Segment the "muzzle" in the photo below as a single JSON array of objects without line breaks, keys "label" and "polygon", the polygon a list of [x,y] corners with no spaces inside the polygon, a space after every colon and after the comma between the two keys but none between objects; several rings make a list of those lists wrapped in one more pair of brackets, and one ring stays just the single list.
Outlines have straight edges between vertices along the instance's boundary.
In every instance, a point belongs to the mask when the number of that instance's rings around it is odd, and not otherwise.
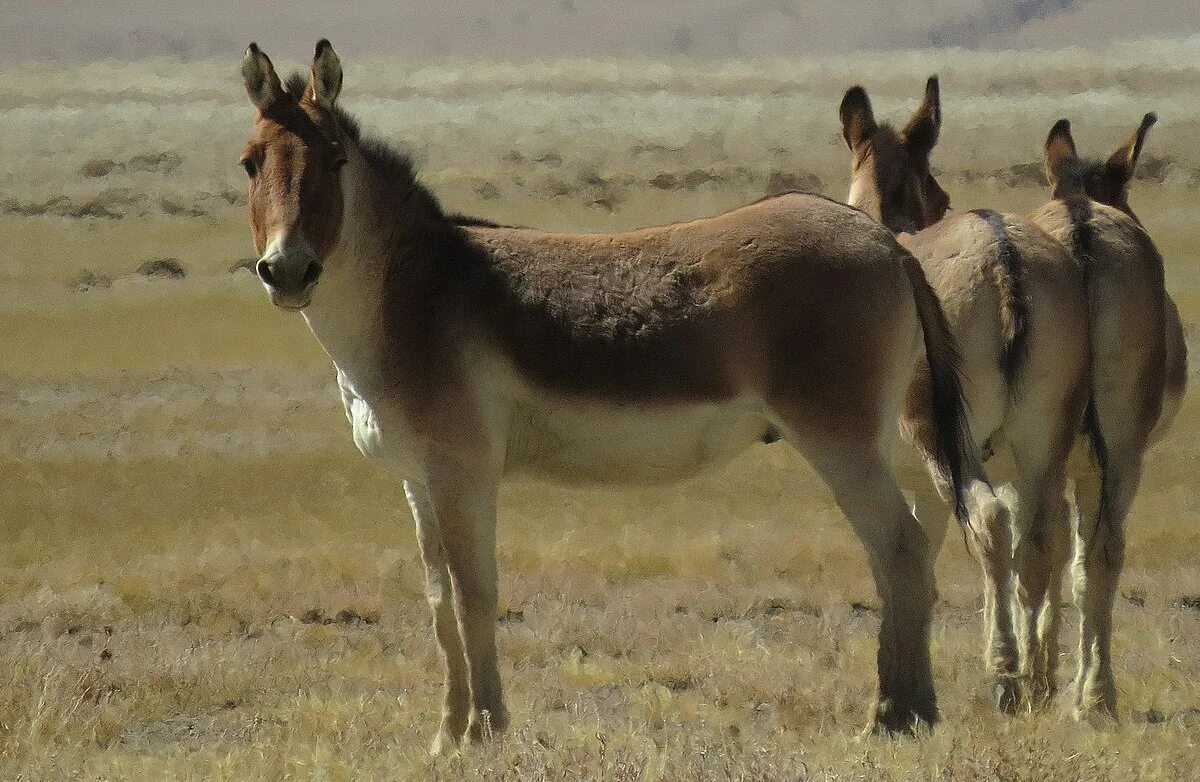
[{"label": "muzzle", "polygon": [[305,245],[294,246],[273,242],[264,255],[255,265],[255,271],[269,294],[273,304],[286,310],[301,310],[310,303],[313,291],[322,273],[322,265],[313,252]]}]

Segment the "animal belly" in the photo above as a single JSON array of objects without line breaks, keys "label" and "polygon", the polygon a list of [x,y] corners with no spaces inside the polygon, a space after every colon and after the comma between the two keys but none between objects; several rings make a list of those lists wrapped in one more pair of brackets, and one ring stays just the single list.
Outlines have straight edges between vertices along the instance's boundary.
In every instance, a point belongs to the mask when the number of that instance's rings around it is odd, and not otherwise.
[{"label": "animal belly", "polygon": [[739,404],[654,407],[563,404],[518,406],[511,421],[505,465],[507,473],[543,477],[575,483],[652,483],[667,482],[692,476],[711,466],[728,460],[754,443],[777,439],[776,431],[757,404],[747,402]]}]

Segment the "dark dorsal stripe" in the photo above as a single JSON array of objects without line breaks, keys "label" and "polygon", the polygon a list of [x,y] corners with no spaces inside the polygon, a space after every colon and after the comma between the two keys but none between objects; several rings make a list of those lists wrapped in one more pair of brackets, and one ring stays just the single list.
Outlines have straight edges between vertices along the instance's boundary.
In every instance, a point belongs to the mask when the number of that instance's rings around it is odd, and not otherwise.
[{"label": "dark dorsal stripe", "polygon": [[1091,219],[1093,215],[1092,203],[1090,199],[1081,195],[1072,195],[1061,200],[1067,209],[1071,228],[1070,237],[1070,248],[1073,254],[1082,265],[1085,276],[1088,274],[1095,241],[1094,230],[1091,225]]},{"label": "dark dorsal stripe", "polygon": [[986,223],[991,230],[996,244],[998,264],[995,268],[996,281],[1001,297],[1001,319],[1004,341],[1004,352],[1000,362],[1010,394],[1012,394],[1021,368],[1028,352],[1028,302],[1024,284],[1024,272],[1020,255],[1002,215],[991,209],[978,209],[971,212]]},{"label": "dark dorsal stripe", "polygon": [[[1082,194],[1074,194],[1060,199],[1067,209],[1070,225],[1069,243],[1072,254],[1081,265],[1090,300],[1090,274],[1094,256],[1095,232],[1091,222],[1093,215],[1093,202]],[[1100,493],[1098,509],[1099,518],[1090,521],[1097,525],[1107,518],[1109,501],[1108,468],[1109,457],[1106,443],[1095,402],[1094,390],[1089,399],[1083,422],[1084,434],[1088,438],[1100,476]]]}]

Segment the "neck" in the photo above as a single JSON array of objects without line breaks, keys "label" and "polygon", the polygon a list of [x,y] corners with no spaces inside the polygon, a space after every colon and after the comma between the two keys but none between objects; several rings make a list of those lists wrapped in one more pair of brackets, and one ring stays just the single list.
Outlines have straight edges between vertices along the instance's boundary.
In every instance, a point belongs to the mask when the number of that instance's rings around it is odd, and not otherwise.
[{"label": "neck", "polygon": [[882,214],[878,194],[870,187],[864,184],[862,177],[853,176],[847,200],[848,205],[861,210],[877,222],[882,223]]},{"label": "neck", "polygon": [[392,254],[386,245],[390,230],[371,214],[381,184],[356,145],[347,145],[347,162],[342,172],[344,207],[338,243],[325,261],[325,272],[315,289],[312,301],[302,314],[316,338],[342,374],[369,383],[383,326],[381,305]]}]

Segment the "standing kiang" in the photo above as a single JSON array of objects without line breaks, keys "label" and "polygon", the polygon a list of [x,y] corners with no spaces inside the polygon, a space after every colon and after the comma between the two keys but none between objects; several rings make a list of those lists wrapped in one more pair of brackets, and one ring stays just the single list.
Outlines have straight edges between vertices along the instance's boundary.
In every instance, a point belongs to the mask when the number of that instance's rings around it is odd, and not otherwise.
[{"label": "standing kiang", "polygon": [[[1074,595],[1081,614],[1081,638],[1073,705],[1076,718],[1116,714],[1116,691],[1111,666],[1111,614],[1124,555],[1125,521],[1139,481],[1145,449],[1164,435],[1180,406],[1186,380],[1186,347],[1178,311],[1165,290],[1162,259],[1128,203],[1128,188],[1154,114],[1147,114],[1137,132],[1105,162],[1079,160],[1065,119],[1054,125],[1046,144],[1047,169],[1055,191],[1053,200],[1024,219],[1005,214],[1003,224],[1032,223],[1069,251],[1082,280],[1086,328],[1080,354],[1092,357],[1086,383],[1087,402],[1065,466],[1076,511]],[[1032,519],[1021,511],[1023,498],[1019,478],[1014,556],[1021,676],[1032,705],[1046,702],[1055,693],[1061,577],[1070,553],[1068,508],[1063,504],[1047,505],[1037,526],[1026,526]],[[950,202],[929,169],[927,144],[902,143],[909,158],[900,165],[878,167],[861,145],[855,156],[859,203],[884,215],[890,202],[908,227],[934,226],[902,241],[919,256],[942,300],[957,337],[966,344],[977,324],[957,319],[952,290],[942,285],[938,265],[960,275],[966,255],[943,257],[922,249],[924,239],[960,216],[936,222]],[[1013,254],[1009,301],[1023,306],[1002,305],[1002,318],[1022,329],[1005,327],[1004,334],[1020,334],[1029,353],[1048,340],[1064,340],[1063,331],[1038,330],[1031,314],[1037,298],[1028,250]],[[991,458],[987,471],[999,482],[1011,480],[1028,458],[1007,432],[1008,449],[995,437],[980,439]],[[899,137],[903,143],[925,117],[941,118],[937,79],[931,79],[916,117]],[[1078,291],[1058,302],[1046,298],[1051,314],[1071,311],[1076,328],[1065,336],[1077,339]],[[843,101],[843,119],[863,114],[857,87]],[[860,176],[859,170],[874,168],[879,193],[892,193],[892,200],[870,201],[872,176]],[[963,379],[971,405],[976,382],[968,359]],[[1054,385],[1053,375],[1035,374],[1023,382]],[[996,660],[994,624],[989,624],[989,664]],[[935,550],[945,525],[933,519]],[[994,213],[978,209],[974,214],[995,226]],[[905,197],[893,189],[906,178],[896,172],[908,171]],[[1025,395],[1017,388],[1016,405],[1026,405]],[[1005,253],[998,230],[995,253]],[[1072,398],[1065,383],[1056,387]]]},{"label": "standing kiang", "polygon": [[[1187,353],[1179,311],[1166,291],[1163,259],[1128,201],[1128,192],[1148,133],[1158,117],[1149,112],[1131,137],[1106,160],[1089,160],[1078,156],[1068,120],[1059,120],[1050,131],[1045,147],[1046,166],[1054,198],[1030,217],[1070,249],[1086,274],[1094,364],[1091,400],[1087,412],[1088,443],[1080,443],[1072,464],[1077,511],[1073,588],[1082,624],[1073,704],[1076,717],[1116,716],[1117,694],[1111,652],[1113,608],[1125,554],[1127,518],[1141,478],[1145,453],[1150,445],[1163,438],[1181,405],[1187,378]],[[1061,571],[1050,576],[1061,580]]]},{"label": "standing kiang", "polygon": [[665,481],[693,474],[758,442],[785,439],[821,474],[865,546],[881,601],[877,691],[870,726],[889,731],[934,724],[938,716],[929,655],[929,631],[934,591],[928,540],[911,513],[888,465],[889,444],[919,361],[932,412],[929,435],[940,472],[961,504],[975,451],[964,422],[954,339],[917,261],[881,226],[857,210],[817,196],[789,193],[703,220],[611,235],[574,235],[490,226],[447,216],[432,193],[418,182],[407,158],[366,135],[337,103],[343,71],[329,42],[320,41],[309,74],[282,83],[267,57],[252,43],[242,65],[246,90],[257,112],[242,160],[249,176],[249,208],[261,279],[275,305],[300,312],[333,363],[357,448],[400,475],[416,523],[437,640],[445,660],[445,701],[432,749],[436,754],[504,729],[509,718],[502,692],[496,649],[497,570],[495,557],[497,486],[506,474],[525,473],[576,482]]},{"label": "standing kiang", "polygon": [[[864,88],[848,89],[840,106],[843,136],[854,158],[849,202],[888,227],[918,259],[938,295],[962,354],[961,367],[973,441],[980,445],[989,476],[998,484],[1011,483],[1016,496],[1015,514],[989,503],[970,516],[966,537],[982,567],[984,584],[984,662],[998,708],[1011,713],[1023,703],[1040,704],[1053,696],[1056,655],[1044,640],[1055,635],[1058,612],[1046,608],[1059,602],[1061,582],[1050,578],[1069,558],[1070,538],[1065,497],[1068,459],[1083,424],[1090,388],[1091,349],[1084,273],[1064,246],[1029,219],[988,209],[946,215],[951,201],[931,172],[930,156],[940,134],[942,114],[938,78],[931,77],[915,114],[901,131],[876,120]],[[949,511],[930,480],[905,469],[906,487],[915,496],[916,514],[939,550],[945,535]],[[928,458],[929,399],[915,385],[904,413],[904,429],[917,452]]]}]

